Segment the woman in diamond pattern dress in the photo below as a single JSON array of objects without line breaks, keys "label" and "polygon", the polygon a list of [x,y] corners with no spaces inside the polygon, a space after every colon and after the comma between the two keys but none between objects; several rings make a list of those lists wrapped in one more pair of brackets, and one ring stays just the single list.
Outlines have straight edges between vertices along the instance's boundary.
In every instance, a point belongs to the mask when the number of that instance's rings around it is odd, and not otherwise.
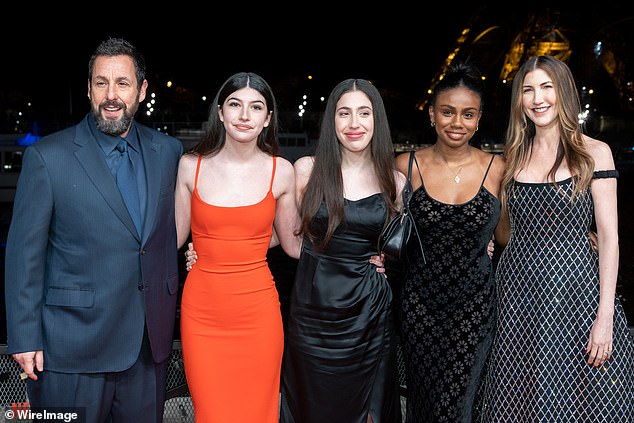
[{"label": "woman in diamond pattern dress", "polygon": [[[623,309],[615,292],[619,261],[616,171],[610,147],[605,143],[583,135],[578,119],[581,108],[576,85],[568,67],[558,59],[550,56],[531,57],[514,77],[506,148],[507,166],[502,188],[503,222],[509,222],[510,239],[501,256],[497,272],[498,324],[483,388],[482,422],[634,422],[634,348]],[[588,234],[594,220],[598,237],[598,254],[592,248]]]}]

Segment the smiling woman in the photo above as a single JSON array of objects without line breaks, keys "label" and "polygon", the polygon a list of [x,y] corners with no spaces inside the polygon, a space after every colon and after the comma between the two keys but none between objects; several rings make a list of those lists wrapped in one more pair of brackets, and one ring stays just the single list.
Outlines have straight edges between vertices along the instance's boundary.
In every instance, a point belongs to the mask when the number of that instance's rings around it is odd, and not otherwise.
[{"label": "smiling woman", "polygon": [[301,158],[295,162],[296,187],[302,220],[303,245],[289,301],[281,389],[281,422],[400,422],[400,406],[396,365],[396,340],[392,322],[394,293],[386,278],[378,272],[370,260],[377,252],[377,239],[386,220],[397,208],[397,195],[404,183],[404,177],[395,171],[393,164],[393,146],[385,109],[379,90],[366,79],[350,79],[339,82],[330,93],[322,119],[320,134],[314,155]]},{"label": "smiling woman", "polygon": [[[631,406],[634,393],[634,347],[623,308],[616,293],[619,260],[618,239],[617,182],[618,174],[609,145],[586,135],[579,121],[581,106],[574,78],[568,66],[554,56],[533,56],[521,66],[513,82],[506,149],[507,167],[502,184],[503,221],[509,234],[496,274],[497,294],[497,326],[483,387],[482,422],[496,422],[504,416],[519,421],[535,419],[554,421],[565,419],[600,421],[634,421],[634,410]],[[594,223],[597,230],[598,252],[593,249],[588,232]]]},{"label": "smiling woman", "polygon": [[436,136],[435,144],[416,150],[416,165],[408,171],[408,152],[396,157],[397,168],[410,176],[414,190],[410,203],[411,215],[420,232],[425,256],[415,248],[410,248],[411,256],[404,277],[400,310],[401,336],[408,389],[407,408],[408,421],[438,422],[447,419],[452,422],[471,423],[474,419],[473,404],[492,338],[495,321],[493,263],[488,255],[487,250],[500,216],[499,187],[504,168],[504,157],[479,150],[470,143],[482,121],[484,102],[484,86],[479,70],[471,64],[457,61],[449,67],[443,79],[435,86],[430,103],[428,117]]},{"label": "smiling woman", "polygon": [[[283,347],[283,328],[278,294],[266,258],[274,228],[277,239],[288,255],[298,257],[300,240],[294,232],[298,225],[293,168],[289,161],[277,156],[278,109],[272,90],[262,77],[251,72],[239,72],[229,77],[220,87],[210,107],[207,130],[197,145],[180,159],[176,193],[176,219],[179,246],[185,243],[190,231],[199,260],[188,275],[183,290],[180,322],[185,370],[198,422],[232,421],[251,422],[277,422],[281,363]],[[248,406],[242,399],[249,397]]]}]

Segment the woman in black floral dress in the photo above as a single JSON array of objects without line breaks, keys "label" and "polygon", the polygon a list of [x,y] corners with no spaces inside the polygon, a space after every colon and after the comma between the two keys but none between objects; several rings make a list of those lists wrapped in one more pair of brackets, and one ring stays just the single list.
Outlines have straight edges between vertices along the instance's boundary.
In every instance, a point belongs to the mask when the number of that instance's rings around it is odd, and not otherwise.
[{"label": "woman in black floral dress", "polygon": [[[412,171],[413,196],[410,203],[411,211],[416,220],[425,253],[425,261],[417,249],[411,248],[409,264],[405,275],[402,295],[401,336],[405,365],[407,388],[407,422],[471,422],[473,405],[483,367],[489,351],[494,327],[494,289],[492,261],[487,250],[500,216],[500,203],[497,198],[501,179],[505,165],[503,157],[490,154],[468,144],[477,129],[481,114],[483,89],[481,77],[473,67],[459,64],[450,68],[435,89],[429,111],[431,122],[437,133],[437,143],[416,152],[417,165]],[[407,174],[408,154],[397,156],[397,168]]]}]

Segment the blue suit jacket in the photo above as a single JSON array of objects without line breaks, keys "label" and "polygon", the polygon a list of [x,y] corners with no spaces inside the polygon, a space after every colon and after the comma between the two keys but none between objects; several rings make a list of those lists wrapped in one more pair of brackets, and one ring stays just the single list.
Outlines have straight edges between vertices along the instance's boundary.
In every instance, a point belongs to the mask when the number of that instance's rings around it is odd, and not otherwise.
[{"label": "blue suit jacket", "polygon": [[178,287],[178,269],[174,195],[177,169],[183,146],[179,140],[137,123],[147,182],[147,203],[143,234],[137,233],[98,143],[90,132],[88,117],[78,124],[43,138],[25,150],[6,247],[5,282],[8,346],[8,353],[44,350],[45,369],[63,372],[115,372],[129,368],[138,357],[146,321],[153,357],[156,362],[164,361],[171,353]]}]

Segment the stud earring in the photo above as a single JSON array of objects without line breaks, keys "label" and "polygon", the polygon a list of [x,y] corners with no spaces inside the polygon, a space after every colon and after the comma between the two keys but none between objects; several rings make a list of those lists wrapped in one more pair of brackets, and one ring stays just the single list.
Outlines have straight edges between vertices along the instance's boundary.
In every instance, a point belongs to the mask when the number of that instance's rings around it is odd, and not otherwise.
[{"label": "stud earring", "polygon": [[433,121],[431,123],[431,127],[435,127],[436,123],[437,122]]}]

